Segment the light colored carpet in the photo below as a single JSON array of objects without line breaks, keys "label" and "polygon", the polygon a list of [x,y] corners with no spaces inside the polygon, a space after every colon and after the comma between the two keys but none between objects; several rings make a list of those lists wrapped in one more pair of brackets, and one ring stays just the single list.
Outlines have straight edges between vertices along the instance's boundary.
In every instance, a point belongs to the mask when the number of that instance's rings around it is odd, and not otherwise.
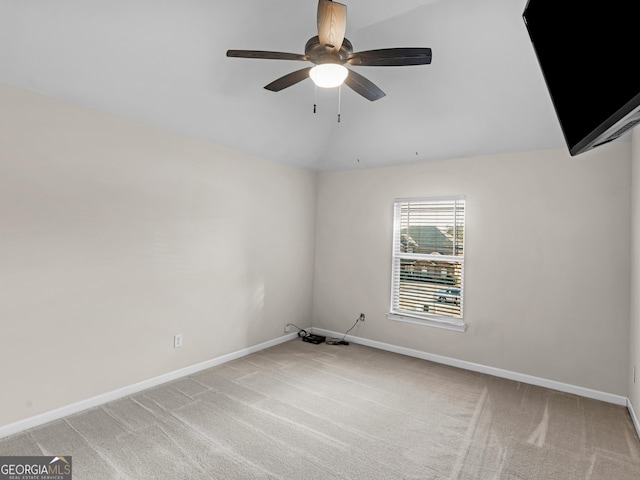
[{"label": "light colored carpet", "polygon": [[626,408],[353,344],[348,346],[312,345],[297,339],[226,364],[1,440],[0,455],[72,455],[75,480],[126,479],[391,479],[562,479],[638,480],[640,476],[640,444]]}]

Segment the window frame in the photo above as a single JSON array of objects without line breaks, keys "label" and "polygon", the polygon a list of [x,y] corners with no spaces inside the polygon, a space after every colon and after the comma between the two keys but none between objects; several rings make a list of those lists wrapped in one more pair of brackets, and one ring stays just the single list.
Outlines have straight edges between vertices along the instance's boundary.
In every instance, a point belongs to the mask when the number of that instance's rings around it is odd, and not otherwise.
[{"label": "window frame", "polygon": [[[467,325],[464,320],[464,270],[466,247],[466,212],[467,208],[466,197],[462,195],[450,196],[426,197],[396,198],[393,203],[393,230],[391,276],[391,289],[390,306],[387,319],[447,329],[462,332],[466,331]],[[400,297],[400,267],[402,259],[410,259],[421,260],[435,259],[460,265],[460,295],[459,316],[447,315],[439,315],[400,309],[396,304],[395,299]],[[454,202],[462,201],[464,206],[462,249],[462,255],[447,255],[401,252],[400,246],[401,238],[401,214],[403,205],[414,203],[435,203],[448,201]],[[456,230],[456,225],[454,220],[454,235]]]}]

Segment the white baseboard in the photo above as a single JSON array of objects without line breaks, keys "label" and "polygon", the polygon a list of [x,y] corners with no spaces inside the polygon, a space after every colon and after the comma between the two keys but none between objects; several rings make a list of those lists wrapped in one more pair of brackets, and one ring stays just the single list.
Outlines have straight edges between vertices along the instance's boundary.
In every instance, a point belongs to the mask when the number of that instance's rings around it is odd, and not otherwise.
[{"label": "white baseboard", "polygon": [[636,414],[630,399],[627,399],[627,403],[626,405],[632,419],[635,428],[639,438],[640,436],[640,422]]},{"label": "white baseboard", "polygon": [[293,339],[297,337],[297,332],[284,335],[280,337],[203,362],[183,368],[128,386],[81,401],[0,427],[0,439],[59,419],[139,392],[194,373],[211,368]]},{"label": "white baseboard", "polygon": [[[217,366],[298,337],[296,332],[203,362],[190,366],[91,398],[0,427],[0,439],[59,419],[139,392],[188,375]],[[594,390],[501,369],[407,348],[354,336],[348,335],[345,340],[367,346],[464,369],[565,392],[624,406],[628,409],[639,437],[640,437],[640,423],[631,403],[627,397]],[[316,328],[308,328],[304,330],[327,336],[342,338],[342,333]]]},{"label": "white baseboard", "polygon": [[[405,355],[476,372],[483,373],[520,382],[543,387],[563,392],[603,401],[614,404],[624,406],[628,406],[628,399],[624,396],[603,392],[573,385],[515,372],[465,361],[449,357],[438,355],[354,336],[348,335],[345,339],[351,342],[375,348]],[[312,328],[313,333],[331,337],[341,338],[345,334],[322,329]]]}]

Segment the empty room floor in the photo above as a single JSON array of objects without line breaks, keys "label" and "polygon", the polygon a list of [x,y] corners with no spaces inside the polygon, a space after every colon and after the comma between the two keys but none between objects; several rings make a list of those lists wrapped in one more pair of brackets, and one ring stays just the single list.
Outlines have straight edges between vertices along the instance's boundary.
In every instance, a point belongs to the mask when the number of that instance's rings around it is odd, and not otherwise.
[{"label": "empty room floor", "polygon": [[457,479],[599,479],[640,479],[640,443],[626,408],[598,401],[357,345],[313,345],[296,339],[236,360],[0,440],[0,455],[43,455],[72,456],[74,480],[187,478],[192,479]]}]

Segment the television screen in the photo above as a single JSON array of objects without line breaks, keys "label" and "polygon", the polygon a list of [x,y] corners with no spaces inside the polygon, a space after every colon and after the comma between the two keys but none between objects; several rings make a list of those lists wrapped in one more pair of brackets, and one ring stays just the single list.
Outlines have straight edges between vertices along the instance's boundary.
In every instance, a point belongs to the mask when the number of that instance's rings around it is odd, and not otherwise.
[{"label": "television screen", "polygon": [[570,153],[575,155],[617,138],[640,122],[640,77],[637,73],[640,41],[637,34],[640,9],[640,1],[589,2],[573,0],[528,0],[523,17]]}]

